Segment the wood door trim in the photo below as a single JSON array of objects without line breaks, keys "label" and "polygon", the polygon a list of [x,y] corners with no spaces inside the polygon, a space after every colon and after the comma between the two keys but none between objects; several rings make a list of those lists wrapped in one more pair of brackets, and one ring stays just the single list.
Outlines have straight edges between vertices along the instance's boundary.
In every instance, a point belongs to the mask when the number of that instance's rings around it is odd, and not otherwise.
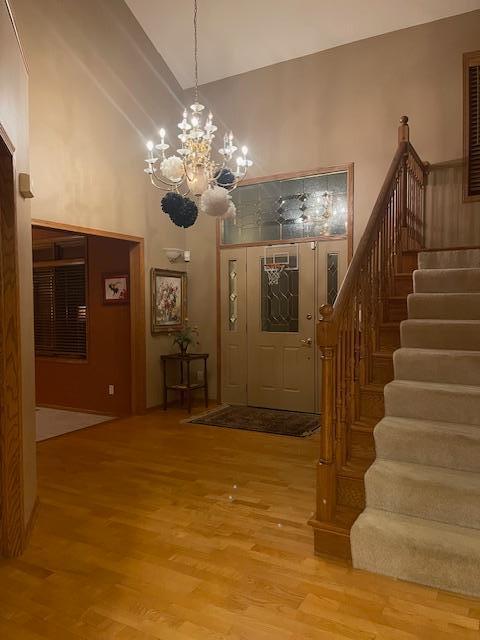
[{"label": "wood door trim", "polygon": [[221,328],[221,311],[220,253],[222,249],[229,249],[256,246],[266,246],[274,244],[288,244],[306,242],[322,242],[347,239],[347,266],[353,257],[354,237],[354,162],[346,164],[295,172],[274,174],[269,176],[253,178],[242,181],[241,185],[255,184],[261,182],[267,182],[282,179],[286,179],[346,171],[347,175],[348,205],[348,233],[341,237],[330,237],[294,238],[287,240],[282,240],[252,243],[234,244],[221,244],[221,221],[217,219],[216,230],[216,297],[217,311],[216,315],[217,333],[217,402],[221,404],[222,398],[221,388],[222,360],[221,355],[222,351]]},{"label": "wood door trim", "polygon": [[353,163],[345,163],[347,164],[336,165],[292,172],[286,172],[249,178],[244,180],[239,184],[242,186],[262,183],[280,180],[284,180],[307,177],[329,173],[338,173],[346,171],[348,172],[353,167]]},{"label": "wood door trim", "polygon": [[282,240],[270,241],[263,241],[248,243],[228,244],[220,245],[220,250],[226,249],[245,248],[263,246],[272,246],[294,244],[300,244],[314,242],[321,242],[344,241],[348,239],[347,235],[333,237],[329,236],[314,236],[306,238],[294,238]]},{"label": "wood door trim", "polygon": [[31,226],[67,231],[89,236],[96,236],[127,241],[131,243],[129,255],[130,269],[130,326],[131,334],[130,338],[131,360],[130,372],[131,384],[131,414],[144,414],[146,410],[146,348],[145,283],[144,248],[144,238],[137,236],[97,229],[33,218]]},{"label": "wood door trim", "polygon": [[10,153],[12,157],[14,156],[15,152],[15,147],[13,143],[7,133],[1,122],[0,123],[0,137],[3,141]]},{"label": "wood door trim", "polygon": [[216,312],[216,324],[217,338],[216,342],[217,352],[217,401],[220,405],[222,396],[222,382],[221,378],[222,364],[222,350],[221,327],[221,293],[220,289],[221,285],[221,274],[220,251],[219,247],[220,239],[220,227],[219,220],[217,220],[216,229],[216,303],[217,307]]},{"label": "wood door trim", "polygon": [[288,244],[306,242],[318,242],[338,240],[343,240],[347,239],[347,258],[349,263],[353,256],[354,238],[354,163],[350,162],[345,164],[300,171],[275,174],[261,177],[250,178],[242,181],[241,186],[263,183],[278,180],[285,180],[332,173],[347,172],[347,201],[348,205],[347,218],[347,233],[341,236],[314,236],[306,238],[294,238],[283,240],[276,240],[254,242],[250,243],[226,244],[221,244],[221,221],[217,220],[217,248],[223,249],[228,248],[258,246],[264,246],[280,244]]},{"label": "wood door trim", "polygon": [[0,202],[0,378],[0,548],[0,554],[9,557],[20,555],[25,548],[26,540],[24,505],[22,393],[20,338],[20,317],[17,246],[17,201],[15,187],[15,161],[11,143],[3,137],[3,128],[0,128],[0,166],[0,193],[3,188],[6,195],[4,203]]},{"label": "wood door trim", "polygon": [[101,229],[85,227],[58,222],[32,218],[32,226],[44,227],[48,229],[62,230],[77,233],[83,235],[91,235],[122,240],[140,243],[144,244],[144,237],[119,233]]}]

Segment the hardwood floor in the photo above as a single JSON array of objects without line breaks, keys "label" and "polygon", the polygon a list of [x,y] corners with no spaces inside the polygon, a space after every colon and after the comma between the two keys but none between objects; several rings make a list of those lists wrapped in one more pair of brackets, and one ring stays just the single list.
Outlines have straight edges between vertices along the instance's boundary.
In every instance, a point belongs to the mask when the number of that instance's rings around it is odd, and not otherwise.
[{"label": "hardwood floor", "polygon": [[179,423],[186,415],[176,409],[103,424],[38,444],[39,462],[40,513],[28,550],[21,559],[0,562],[0,639],[5,640],[189,640],[227,640],[406,639],[479,639],[480,601],[357,571],[342,563],[313,556],[313,535],[306,523],[313,509],[315,460],[318,456],[318,435],[306,440]]}]

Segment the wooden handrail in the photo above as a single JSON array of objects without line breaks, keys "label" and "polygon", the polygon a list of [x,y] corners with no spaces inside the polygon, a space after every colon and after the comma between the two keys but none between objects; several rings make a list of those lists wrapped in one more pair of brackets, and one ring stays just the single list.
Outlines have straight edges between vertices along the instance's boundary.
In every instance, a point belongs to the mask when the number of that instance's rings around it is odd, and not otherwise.
[{"label": "wooden handrail", "polygon": [[338,476],[351,471],[351,467],[355,462],[350,443],[352,426],[361,418],[361,390],[372,383],[373,357],[380,349],[380,335],[385,323],[386,308],[390,298],[395,297],[398,274],[403,271],[403,256],[424,246],[425,191],[427,169],[410,142],[408,117],[402,116],[398,132],[398,146],[357,249],[354,255],[334,305],[325,305],[320,308],[321,319],[317,325],[317,340],[322,356],[322,427],[320,437],[320,452],[317,470],[317,508],[313,526],[318,528],[318,522],[331,529],[337,527]]},{"label": "wooden handrail", "polygon": [[[330,318],[330,322],[334,322],[340,315],[348,303],[353,289],[355,285],[356,277],[359,274],[366,255],[369,251],[373,240],[375,231],[378,227],[379,223],[383,218],[386,204],[390,196],[393,181],[395,177],[402,159],[408,151],[409,142],[400,142],[370,217],[361,239],[348,268],[347,273],[339,291],[337,298],[333,307],[333,313]],[[325,306],[321,309],[325,310]]]}]

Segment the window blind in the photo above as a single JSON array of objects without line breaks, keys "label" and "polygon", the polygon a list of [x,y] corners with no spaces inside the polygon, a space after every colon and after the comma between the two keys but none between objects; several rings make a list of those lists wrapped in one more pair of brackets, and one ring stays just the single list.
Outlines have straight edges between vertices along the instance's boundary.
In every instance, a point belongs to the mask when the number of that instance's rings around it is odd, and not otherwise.
[{"label": "window blind", "polygon": [[87,323],[86,292],[86,264],[73,264],[60,266],[38,267],[34,268],[34,315],[35,351],[37,356],[46,356],[85,359],[87,355],[87,334],[86,327]]},{"label": "window blind", "polygon": [[465,195],[469,198],[480,198],[480,55],[475,54],[475,59],[467,61],[466,76],[466,138],[465,142],[467,159],[466,166]]}]

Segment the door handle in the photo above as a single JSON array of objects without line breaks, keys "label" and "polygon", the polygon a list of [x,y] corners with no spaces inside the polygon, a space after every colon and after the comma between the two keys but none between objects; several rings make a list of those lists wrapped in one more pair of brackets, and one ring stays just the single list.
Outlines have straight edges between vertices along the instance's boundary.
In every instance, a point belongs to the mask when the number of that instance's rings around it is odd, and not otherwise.
[{"label": "door handle", "polygon": [[310,338],[302,339],[300,339],[300,342],[303,347],[311,347],[312,343],[312,338],[308,337]]}]

